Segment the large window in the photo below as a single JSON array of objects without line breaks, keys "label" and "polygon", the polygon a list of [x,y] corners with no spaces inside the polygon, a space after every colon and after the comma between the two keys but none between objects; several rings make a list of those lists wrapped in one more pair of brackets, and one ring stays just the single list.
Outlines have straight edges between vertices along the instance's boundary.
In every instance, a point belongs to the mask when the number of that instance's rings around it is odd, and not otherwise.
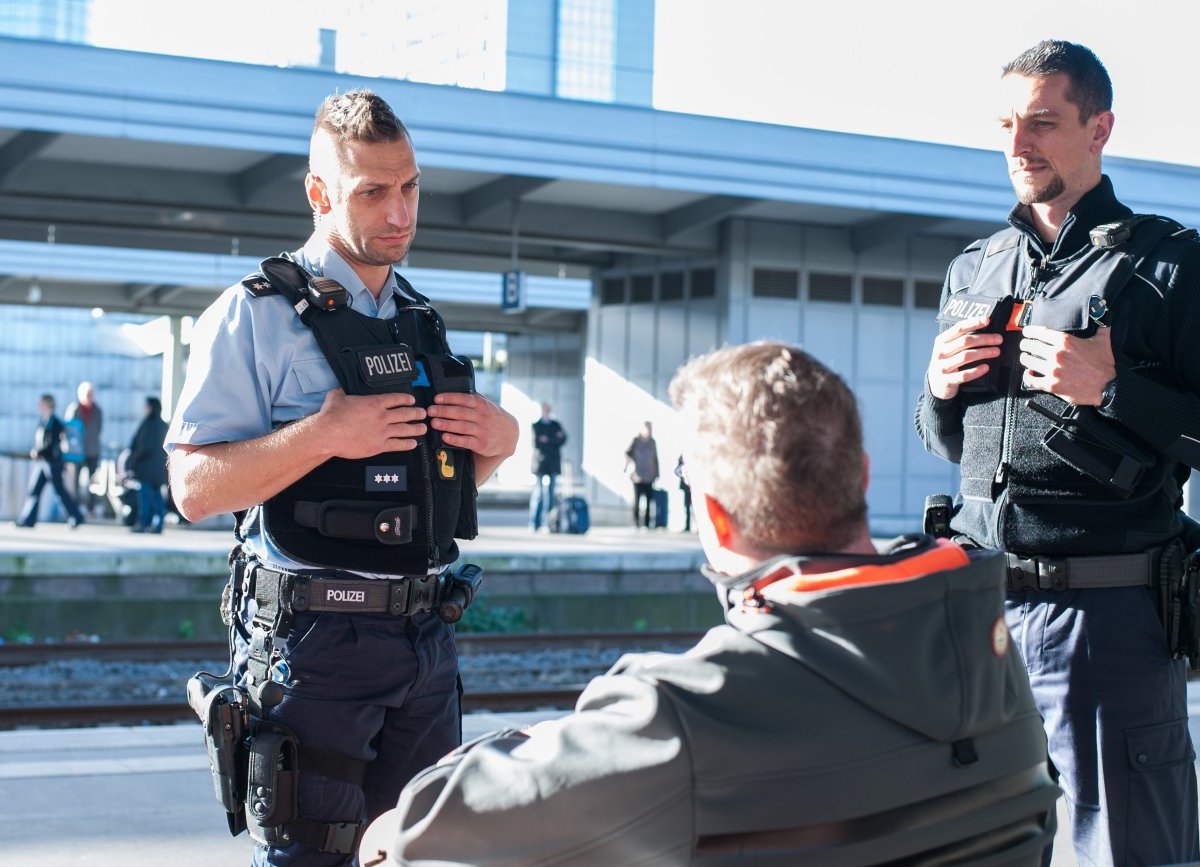
[{"label": "large window", "polygon": [[561,97],[597,101],[613,101],[615,94],[614,69],[615,43],[615,0],[559,0],[557,94]]}]

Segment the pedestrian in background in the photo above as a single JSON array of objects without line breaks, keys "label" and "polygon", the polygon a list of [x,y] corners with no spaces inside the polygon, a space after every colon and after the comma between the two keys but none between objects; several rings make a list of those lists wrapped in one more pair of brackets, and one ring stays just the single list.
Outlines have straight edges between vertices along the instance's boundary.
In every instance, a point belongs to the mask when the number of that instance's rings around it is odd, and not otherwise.
[{"label": "pedestrian in background", "polygon": [[74,489],[76,497],[82,509],[90,514],[94,514],[96,507],[96,497],[89,491],[98,467],[101,454],[101,435],[103,423],[103,412],[95,400],[94,386],[91,382],[85,381],[80,383],[77,389],[77,400],[69,404],[65,416],[67,422],[78,421],[82,423],[83,432],[82,443],[82,460],[76,475]]},{"label": "pedestrian in background", "polygon": [[678,459],[675,469],[675,474],[679,480],[679,486],[682,493],[684,510],[685,522],[683,532],[691,532],[692,507],[691,490],[686,469],[683,455],[681,454]]},{"label": "pedestrian in background", "polygon": [[139,483],[137,519],[130,530],[135,533],[162,533],[165,513],[165,502],[161,488],[167,484],[166,454],[163,447],[169,425],[161,418],[162,406],[158,398],[151,396],[146,398],[143,419],[136,430],[131,441],[128,469],[132,477]]},{"label": "pedestrian in background", "polygon": [[[626,460],[625,471],[630,472],[634,489],[633,512],[633,524],[635,528],[641,526],[649,529],[651,525],[651,504],[653,497],[653,486],[659,477],[659,463],[656,443],[652,435],[652,422],[646,421],[638,435],[634,437],[625,453]],[[640,504],[644,501],[644,512],[640,510]]]},{"label": "pedestrian in background", "polygon": [[29,455],[35,462],[25,502],[15,525],[22,527],[32,527],[36,524],[41,494],[47,482],[51,484],[68,516],[67,523],[73,529],[84,521],[77,504],[63,484],[63,454],[62,441],[64,434],[63,422],[55,415],[55,402],[53,396],[44,393],[39,400],[40,421],[35,434],[35,444]]},{"label": "pedestrian in background", "polygon": [[536,532],[555,503],[557,478],[561,471],[561,449],[567,440],[567,434],[559,422],[551,417],[553,408],[550,403],[544,401],[541,405],[541,418],[532,424],[533,436],[533,453],[531,470],[536,478],[530,502],[530,528]]}]

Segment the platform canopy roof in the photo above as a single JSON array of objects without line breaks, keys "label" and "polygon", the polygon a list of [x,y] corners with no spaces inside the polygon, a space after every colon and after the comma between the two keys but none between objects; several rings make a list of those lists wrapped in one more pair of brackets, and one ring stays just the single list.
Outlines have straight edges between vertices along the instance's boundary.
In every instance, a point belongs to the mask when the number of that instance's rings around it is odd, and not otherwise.
[{"label": "platform canopy roof", "polygon": [[[509,268],[515,239],[521,268],[540,278],[567,277],[573,286],[624,252],[695,261],[719,255],[721,222],[732,216],[849,227],[856,248],[863,251],[920,234],[968,239],[994,230],[1013,201],[1001,156],[987,151],[524,95],[355,77],[314,69],[276,68],[0,37],[0,257],[0,303],[24,303],[34,282],[45,302],[153,312],[195,312],[258,257],[296,247],[312,228],[302,189],[313,111],[330,92],[368,86],[385,96],[410,128],[423,174],[419,229],[409,267],[498,273]],[[1200,169],[1111,158],[1105,165],[1129,205],[1200,224]],[[580,306],[564,283],[560,294],[547,290],[543,307],[506,323],[553,324],[557,310],[575,317]]]}]

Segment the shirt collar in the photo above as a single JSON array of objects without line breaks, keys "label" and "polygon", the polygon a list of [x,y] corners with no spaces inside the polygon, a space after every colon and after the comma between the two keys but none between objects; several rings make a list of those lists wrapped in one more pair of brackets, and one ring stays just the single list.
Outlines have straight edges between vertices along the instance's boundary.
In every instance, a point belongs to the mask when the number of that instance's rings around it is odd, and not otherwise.
[{"label": "shirt collar", "polygon": [[[1051,261],[1067,257],[1090,245],[1089,231],[1102,223],[1121,221],[1133,215],[1133,211],[1117,200],[1111,181],[1107,175],[1102,175],[1100,182],[1081,197],[1065,218],[1051,249]],[[1009,222],[1034,242],[1040,250],[1045,248],[1030,220],[1028,206],[1017,204],[1009,214]]]},{"label": "shirt collar", "polygon": [[346,260],[330,246],[327,239],[322,235],[314,233],[308,240],[301,251],[301,259],[306,268],[315,274],[335,280],[350,292],[352,309],[371,317],[386,318],[396,313],[396,294],[399,290],[394,270],[389,270],[389,278],[380,293],[379,303]]}]

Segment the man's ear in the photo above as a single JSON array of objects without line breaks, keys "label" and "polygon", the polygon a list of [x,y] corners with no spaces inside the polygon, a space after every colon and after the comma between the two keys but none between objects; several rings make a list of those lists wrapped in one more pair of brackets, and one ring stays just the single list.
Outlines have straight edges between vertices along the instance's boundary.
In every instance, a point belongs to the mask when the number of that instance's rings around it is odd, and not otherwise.
[{"label": "man's ear", "polygon": [[1095,125],[1092,136],[1091,148],[1095,153],[1100,153],[1107,143],[1112,133],[1115,117],[1112,111],[1102,111],[1096,116]]},{"label": "man's ear", "polygon": [[319,215],[328,213],[331,209],[327,188],[323,180],[309,172],[305,179],[305,187],[307,198],[314,213]]},{"label": "man's ear", "polygon": [[721,503],[709,494],[704,494],[704,499],[706,511],[715,534],[717,543],[723,548],[730,548],[735,535],[734,522]]},{"label": "man's ear", "polygon": [[863,493],[865,494],[869,486],[870,474],[870,457],[864,449],[862,457],[863,463]]}]

